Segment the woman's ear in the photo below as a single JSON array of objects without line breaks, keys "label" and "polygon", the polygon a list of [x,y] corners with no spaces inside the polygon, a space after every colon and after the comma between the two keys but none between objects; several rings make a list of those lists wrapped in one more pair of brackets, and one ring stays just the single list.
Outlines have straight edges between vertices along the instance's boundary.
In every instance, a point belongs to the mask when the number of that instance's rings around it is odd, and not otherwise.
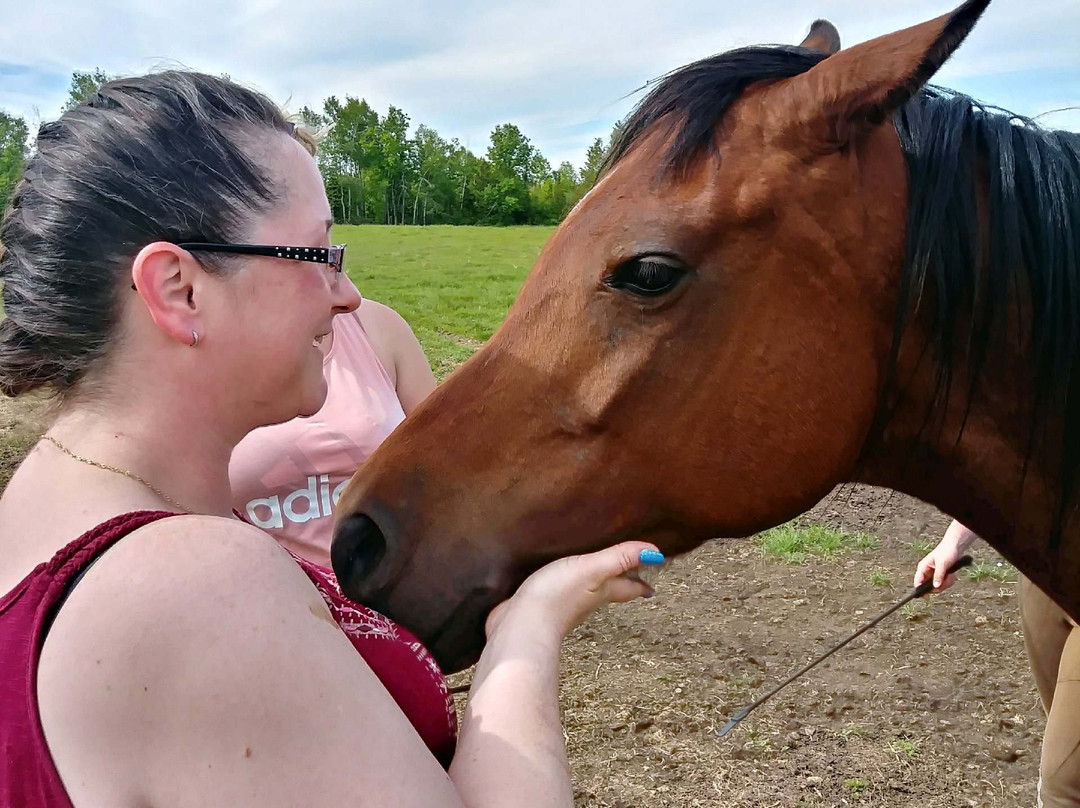
[{"label": "woman's ear", "polygon": [[193,291],[200,277],[206,270],[186,251],[170,242],[154,242],[142,248],[132,263],[131,271],[132,283],[155,324],[161,331],[181,343],[191,345],[197,343],[200,330],[200,318]]}]

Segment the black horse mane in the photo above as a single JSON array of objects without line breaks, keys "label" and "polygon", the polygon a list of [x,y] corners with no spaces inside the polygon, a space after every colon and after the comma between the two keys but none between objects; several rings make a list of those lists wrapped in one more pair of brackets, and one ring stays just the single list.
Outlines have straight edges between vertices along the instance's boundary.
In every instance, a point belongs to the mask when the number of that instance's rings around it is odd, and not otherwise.
[{"label": "black horse mane", "polygon": [[[1080,134],[1046,130],[1029,119],[982,104],[963,94],[928,86],[893,116],[910,174],[907,243],[891,361],[882,401],[889,402],[897,390],[896,367],[901,337],[913,312],[925,300],[931,307],[929,342],[935,355],[937,383],[928,421],[948,402],[955,367],[962,361],[968,369],[967,410],[981,383],[996,384],[987,360],[992,348],[1002,342],[1009,305],[1014,306],[1029,362],[1024,383],[1034,417],[1027,452],[1028,460],[1040,445],[1058,460],[1060,506],[1050,539],[1051,549],[1060,543],[1064,508],[1073,493],[1080,467]],[[656,123],[664,121],[673,136],[661,168],[661,179],[684,169],[716,143],[716,131],[729,107],[751,82],[794,77],[827,57],[799,47],[761,46],[730,51],[683,67],[665,76],[626,120],[609,153],[603,170],[610,170]],[[981,231],[977,204],[980,182],[985,186],[986,232]],[[874,433],[879,434],[889,416],[886,402]]]}]

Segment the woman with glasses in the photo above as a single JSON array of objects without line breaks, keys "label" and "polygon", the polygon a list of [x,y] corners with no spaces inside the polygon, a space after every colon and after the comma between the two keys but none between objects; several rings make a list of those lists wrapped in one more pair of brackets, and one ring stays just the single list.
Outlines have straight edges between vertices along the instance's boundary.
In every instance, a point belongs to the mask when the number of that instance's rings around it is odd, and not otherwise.
[{"label": "woman with glasses", "polygon": [[56,421],[12,477],[0,506],[0,806],[573,805],[557,703],[558,651],[564,633],[601,604],[647,594],[649,587],[627,576],[649,545],[633,543],[543,567],[488,619],[488,645],[478,666],[460,734],[439,668],[403,626],[342,597],[330,572],[287,551],[232,509],[228,476],[230,454],[251,429],[321,412],[327,395],[322,341],[361,304],[358,292],[341,270],[341,249],[329,245],[330,210],[316,165],[280,112],[266,98],[222,79],[182,71],[108,82],[92,98],[39,129],[35,149],[0,226],[4,319],[0,324],[0,391],[8,395],[53,393]]},{"label": "woman with glasses", "polygon": [[[272,534],[284,547],[308,560],[329,568],[334,509],[344,488],[355,471],[416,405],[434,389],[436,383],[426,356],[407,322],[391,308],[367,298],[354,312],[335,318],[332,331],[320,340],[328,391],[325,403],[316,415],[255,429],[236,446],[229,469],[234,506],[248,521]],[[296,135],[314,157],[319,133],[298,125]],[[344,246],[332,248],[339,266],[344,258]]]}]

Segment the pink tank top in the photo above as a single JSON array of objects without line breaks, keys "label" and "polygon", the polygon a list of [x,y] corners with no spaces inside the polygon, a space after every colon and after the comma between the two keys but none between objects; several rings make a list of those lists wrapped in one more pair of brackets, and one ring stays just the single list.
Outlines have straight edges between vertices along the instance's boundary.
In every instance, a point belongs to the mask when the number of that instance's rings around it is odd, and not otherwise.
[{"label": "pink tank top", "polygon": [[357,312],[334,317],[332,345],[323,363],[329,394],[321,410],[313,416],[253,430],[236,446],[229,466],[234,508],[254,525],[270,533],[288,550],[326,568],[330,566],[329,546],[332,536],[333,512],[349,478],[405,417],[392,381],[372,347]]},{"label": "pink tank top", "polygon": [[[116,542],[146,524],[174,515],[168,512],[140,511],[115,517],[82,535],[35,569],[0,601],[0,807],[42,806],[71,808],[71,803],[53,761],[40,720],[36,679],[41,649],[53,616],[78,576]],[[440,668],[412,634],[378,613],[345,599],[331,572],[298,558],[298,563],[319,590],[338,624],[405,714],[442,766],[448,767],[455,748],[457,727],[456,714]]]}]

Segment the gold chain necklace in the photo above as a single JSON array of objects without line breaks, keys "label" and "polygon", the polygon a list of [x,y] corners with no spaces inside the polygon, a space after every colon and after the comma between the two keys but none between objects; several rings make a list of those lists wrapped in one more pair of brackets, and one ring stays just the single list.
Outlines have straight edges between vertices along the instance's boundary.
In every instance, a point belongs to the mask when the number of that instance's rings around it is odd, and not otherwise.
[{"label": "gold chain necklace", "polygon": [[129,471],[113,466],[102,463],[77,455],[53,437],[47,434],[42,436],[42,439],[52,444],[62,452],[77,461],[100,469],[116,473],[139,482],[158,496],[164,501],[178,510],[187,513],[194,513],[189,509],[185,507],[143,478]]}]

